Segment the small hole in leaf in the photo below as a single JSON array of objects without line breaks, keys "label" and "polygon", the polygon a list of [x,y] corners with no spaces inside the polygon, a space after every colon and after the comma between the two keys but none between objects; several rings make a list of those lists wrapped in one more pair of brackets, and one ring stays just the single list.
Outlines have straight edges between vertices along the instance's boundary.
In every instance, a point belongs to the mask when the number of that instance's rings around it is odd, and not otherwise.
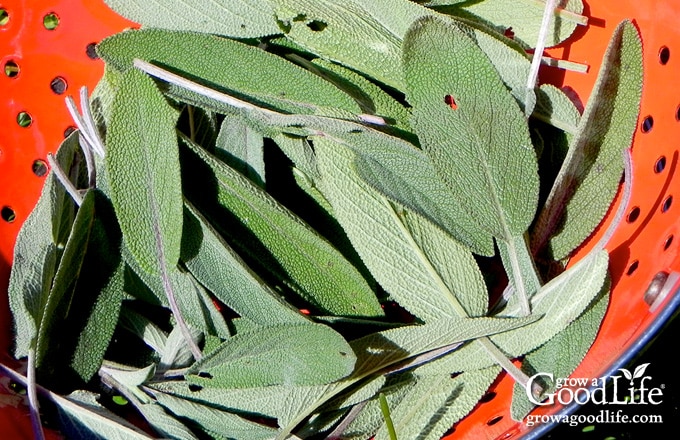
[{"label": "small hole in leaf", "polygon": [[636,221],[639,217],[640,213],[640,208],[638,207],[634,207],[629,213],[627,216],[627,221],[628,223],[632,223]]},{"label": "small hole in leaf", "polygon": [[213,377],[210,373],[206,372],[199,372],[198,376],[202,378],[212,379]]},{"label": "small hole in leaf", "polygon": [[0,26],[5,26],[9,23],[10,19],[10,18],[9,14],[6,9],[2,8],[0,8]]},{"label": "small hole in leaf", "polygon": [[638,260],[634,260],[629,266],[626,272],[627,275],[630,276],[634,273],[635,273],[639,266],[639,262]]},{"label": "small hole in leaf", "polygon": [[659,50],[659,60],[660,64],[665,65],[667,64],[670,58],[670,50],[668,47],[664,46]]},{"label": "small hole in leaf", "polygon": [[495,398],[497,394],[496,393],[492,391],[487,393],[483,396],[482,397],[479,402],[481,403],[485,403],[489,402]]},{"label": "small hole in leaf", "polygon": [[665,156],[660,156],[657,160],[654,167],[654,172],[658,174],[662,172],[665,168],[666,164],[666,160]]},{"label": "small hole in leaf", "polygon": [[661,212],[663,213],[667,212],[670,208],[672,204],[673,200],[673,196],[671,195],[672,196],[668,196],[664,201],[661,208]]},{"label": "small hole in leaf", "polygon": [[319,20],[313,20],[307,24],[307,27],[311,30],[315,32],[319,32],[324,30],[327,27],[327,23],[324,22]]},{"label": "small hole in leaf", "polygon": [[0,216],[5,222],[10,223],[14,222],[16,220],[16,216],[15,212],[12,208],[8,206],[4,206],[0,211]]},{"label": "small hole in leaf", "polygon": [[508,27],[504,32],[504,36],[510,39],[514,39],[515,38],[515,34],[512,27]]},{"label": "small hole in leaf", "polygon": [[189,384],[189,386],[188,387],[191,392],[198,392],[202,390],[203,388],[202,386],[195,384]]},{"label": "small hole in leaf", "polygon": [[5,75],[10,78],[15,78],[19,75],[20,71],[19,65],[14,61],[10,60],[5,63],[4,70]]},{"label": "small hole in leaf", "polygon": [[95,60],[99,59],[99,57],[96,50],[96,43],[92,42],[94,43],[89,43],[86,47],[86,54],[90,59]]},{"label": "small hole in leaf", "polygon": [[56,77],[51,81],[50,86],[51,90],[56,94],[60,95],[64,93],[67,89],[67,84],[66,80],[62,77]]},{"label": "small hole in leaf", "polygon": [[503,418],[503,416],[499,416],[501,415],[493,417],[486,422],[487,425],[490,426],[494,425],[501,421]]},{"label": "small hole in leaf", "polygon": [[51,12],[53,13],[46,14],[43,18],[43,24],[46,30],[55,30],[59,25],[59,17],[55,14],[57,13]]},{"label": "small hole in leaf", "polygon": [[444,98],[444,100],[445,104],[449,105],[453,110],[456,110],[458,107],[457,102],[456,104],[455,98],[451,95],[446,95]]},{"label": "small hole in leaf", "polygon": [[339,352],[340,355],[344,357],[348,356],[347,355],[347,353],[345,352]]},{"label": "small hole in leaf", "polygon": [[669,235],[664,242],[663,247],[664,251],[668,250],[670,247],[674,239],[674,237],[673,235]]},{"label": "small hole in leaf", "polygon": [[28,112],[22,111],[17,116],[16,120],[18,125],[23,128],[29,127],[32,123],[33,121],[31,116]]},{"label": "small hole in leaf", "polygon": [[63,134],[64,138],[66,138],[76,131],[76,127],[74,126],[70,126],[66,128]]},{"label": "small hole in leaf", "polygon": [[646,117],[645,117],[641,125],[641,130],[643,133],[647,133],[651,131],[653,127],[654,123],[653,117],[652,116],[648,116]]},{"label": "small hole in leaf", "polygon": [[46,162],[44,160],[38,159],[33,162],[32,167],[32,172],[38,177],[42,177],[46,175],[48,171],[48,167]]}]

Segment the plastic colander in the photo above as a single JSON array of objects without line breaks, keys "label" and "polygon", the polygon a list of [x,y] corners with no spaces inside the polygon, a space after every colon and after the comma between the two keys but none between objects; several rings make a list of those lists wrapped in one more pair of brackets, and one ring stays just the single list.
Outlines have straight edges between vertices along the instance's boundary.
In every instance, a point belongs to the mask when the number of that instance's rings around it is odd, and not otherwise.
[{"label": "plastic colander", "polygon": [[[607,246],[613,285],[610,304],[594,345],[572,377],[595,378],[606,376],[632,359],[676,310],[679,302],[680,242],[680,172],[678,167],[680,140],[680,89],[676,86],[680,73],[680,2],[673,0],[588,0],[583,14],[589,16],[589,26],[580,27],[568,42],[549,51],[550,56],[589,65],[587,74],[544,68],[541,74],[542,81],[568,88],[585,104],[594,84],[605,49],[616,25],[623,19],[632,19],[639,30],[643,40],[644,80],[639,123],[634,136],[632,153],[633,171],[632,197],[624,220]],[[46,154],[56,150],[61,141],[73,128],[64,104],[64,95],[76,95],[81,85],[93,88],[104,70],[93,49],[98,41],[133,24],[115,14],[100,0],[0,0],[0,101],[4,104],[0,113],[0,292],[5,292],[15,239],[21,225],[35,204],[47,171]],[[533,429],[512,420],[508,410],[514,382],[501,375],[480,404],[447,435],[447,439],[510,439],[541,436],[550,425],[535,425]],[[3,439],[32,439],[27,410],[19,397],[7,388],[7,381],[0,378],[0,431]],[[10,363],[11,324],[6,295],[0,295],[0,360]],[[594,236],[576,253],[576,259],[584,255],[609,223],[611,216],[607,216]],[[571,413],[577,406],[543,406],[533,414]],[[618,197],[610,211],[614,212],[619,202]]]}]

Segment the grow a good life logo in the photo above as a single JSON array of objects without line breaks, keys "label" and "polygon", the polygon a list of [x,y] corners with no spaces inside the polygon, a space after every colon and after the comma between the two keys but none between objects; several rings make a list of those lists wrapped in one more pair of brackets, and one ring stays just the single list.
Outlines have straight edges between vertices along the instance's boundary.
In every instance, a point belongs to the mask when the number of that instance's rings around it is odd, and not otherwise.
[{"label": "grow a good life logo", "polygon": [[[657,387],[652,386],[652,377],[645,374],[647,368],[650,364],[646,363],[636,367],[632,372],[624,368],[619,369],[620,374],[598,378],[555,378],[552,373],[538,373],[530,377],[525,389],[527,396],[532,403],[539,406],[552,405],[558,403],[562,405],[568,405],[574,402],[581,405],[589,403],[600,405],[660,405],[663,400],[663,384]],[[539,387],[544,388],[545,382],[554,384],[554,390],[537,398],[532,391]]]}]

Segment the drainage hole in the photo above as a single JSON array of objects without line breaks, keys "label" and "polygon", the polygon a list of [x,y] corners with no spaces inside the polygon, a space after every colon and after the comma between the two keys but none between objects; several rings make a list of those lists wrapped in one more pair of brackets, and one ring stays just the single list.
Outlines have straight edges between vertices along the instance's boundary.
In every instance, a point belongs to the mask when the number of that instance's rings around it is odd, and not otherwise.
[{"label": "drainage hole", "polygon": [[672,204],[673,200],[673,196],[671,195],[669,195],[664,201],[662,206],[661,208],[661,212],[663,213],[667,212],[670,208]]},{"label": "drainage hole", "polygon": [[652,130],[654,124],[654,120],[652,116],[651,115],[646,117],[645,117],[641,125],[641,130],[643,133],[647,133]]},{"label": "drainage hole", "polygon": [[490,426],[494,425],[501,421],[503,418],[503,416],[499,416],[501,415],[493,417],[486,422],[487,425]]},{"label": "drainage hole", "polygon": [[7,206],[3,206],[0,211],[0,216],[5,222],[10,223],[14,222],[16,220],[16,216],[15,212],[11,207]]},{"label": "drainage hole", "polygon": [[636,221],[639,217],[640,213],[640,208],[638,207],[634,207],[629,213],[627,216],[627,221],[628,223],[632,223]]},{"label": "drainage hole", "polygon": [[10,60],[5,63],[4,68],[4,72],[6,76],[10,78],[14,78],[18,76],[20,71],[19,65],[14,61]]},{"label": "drainage hole", "polygon": [[43,22],[44,28],[51,31],[51,30],[55,30],[59,25],[60,20],[56,13],[52,12],[48,14],[46,14],[43,18]]},{"label": "drainage hole", "polygon": [[669,235],[664,242],[663,247],[664,251],[668,250],[673,242],[674,238],[674,236],[673,235]]},{"label": "drainage hole", "polygon": [[634,273],[635,273],[639,266],[639,262],[638,260],[634,260],[629,266],[626,272],[626,275],[630,276]]},{"label": "drainage hole", "polygon": [[60,95],[64,93],[67,89],[67,84],[66,80],[62,77],[55,77],[50,83],[50,87],[52,91],[56,94]]},{"label": "drainage hole", "polygon": [[10,18],[9,14],[6,9],[2,8],[0,8],[0,26],[5,26],[9,23],[10,19]]},{"label": "drainage hole", "polygon": [[666,46],[662,46],[660,50],[659,51],[659,61],[662,65],[666,65],[668,62],[670,58],[670,49]]},{"label": "drainage hole", "polygon": [[32,124],[33,120],[31,115],[27,112],[23,111],[18,114],[16,119],[17,123],[19,126],[24,128],[28,127]]},{"label": "drainage hole", "polygon": [[48,167],[46,162],[42,159],[38,159],[33,162],[32,167],[32,172],[38,177],[42,177],[46,175],[48,171]]},{"label": "drainage hole", "polygon": [[89,43],[86,47],[86,54],[90,59],[95,60],[99,59],[99,57],[96,51],[96,43],[92,42],[94,43]]},{"label": "drainage hole", "polygon": [[664,171],[666,164],[666,160],[665,156],[660,156],[657,160],[654,167],[654,172],[658,174]]}]

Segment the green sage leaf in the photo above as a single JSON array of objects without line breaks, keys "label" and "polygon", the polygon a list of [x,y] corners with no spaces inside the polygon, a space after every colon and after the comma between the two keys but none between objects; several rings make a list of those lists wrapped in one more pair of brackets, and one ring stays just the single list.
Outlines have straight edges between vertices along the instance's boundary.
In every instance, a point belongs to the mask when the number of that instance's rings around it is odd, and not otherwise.
[{"label": "green sage leaf", "polygon": [[219,230],[242,255],[251,257],[249,263],[273,275],[293,288],[314,306],[326,313],[344,316],[381,316],[383,312],[371,288],[355,267],[350,264],[338,251],[295,215],[236,171],[218,161],[199,147],[184,139],[187,147],[185,165],[187,170],[191,169],[193,178],[186,180],[185,189],[191,201],[210,218],[220,218],[222,226]]},{"label": "green sage leaf", "polygon": [[564,258],[586,239],[598,225],[609,208],[618,188],[624,167],[622,152],[630,147],[637,125],[643,80],[642,45],[637,29],[630,21],[623,21],[616,29],[605,54],[595,87],[578,126],[578,130],[546,203],[537,221],[533,248],[540,248],[550,234],[554,234],[550,241],[550,250],[556,259]]},{"label": "green sage leaf", "polygon": [[[154,29],[125,31],[101,42],[98,50],[107,64],[123,71],[132,68],[133,59],[137,58],[157,64],[190,79],[198,78],[200,83],[239,98],[280,112],[310,114],[327,111],[335,112],[339,109],[356,114],[361,110],[351,97],[327,81],[284,59],[255,47],[231,40],[210,35]],[[182,98],[182,90],[170,87],[170,93],[178,92]]]},{"label": "green sage leaf", "polygon": [[337,333],[325,325],[314,324],[271,326],[237,334],[225,342],[217,349],[192,366],[189,372],[191,381],[200,385],[228,388],[255,387],[279,384],[296,385],[310,385],[323,384],[343,378],[352,372],[356,358],[346,341]]},{"label": "green sage leaf", "polygon": [[440,176],[455,197],[483,228],[496,237],[508,241],[524,233],[533,219],[537,204],[538,190],[537,164],[525,117],[484,53],[462,28],[453,23],[430,17],[417,21],[406,36],[404,46],[404,68],[408,89],[407,99],[413,106],[413,126]]},{"label": "green sage leaf", "polygon": [[230,166],[243,174],[258,185],[264,187],[265,182],[264,139],[262,135],[251,128],[240,118],[228,115],[226,115],[221,125],[217,139],[214,154]]},{"label": "green sage leaf", "polygon": [[199,0],[188,3],[178,0],[171,0],[160,3],[152,3],[139,0],[106,0],[107,4],[122,16],[148,27],[155,27],[176,30],[188,30],[229,36],[237,38],[254,38],[281,33],[272,15],[271,10],[266,3],[253,0],[225,0],[218,2],[203,0]]},{"label": "green sage leaf", "polygon": [[[56,179],[52,172],[47,177],[40,197],[34,209],[24,223],[17,237],[10,276],[8,291],[9,304],[13,315],[15,334],[14,345],[14,353],[17,358],[26,357],[35,340],[56,271],[73,223],[75,212],[75,204],[62,186]],[[75,152],[78,147],[77,134],[64,141],[56,156],[56,160],[64,170],[71,170]]]},{"label": "green sage leaf", "polygon": [[132,70],[122,75],[122,84],[114,100],[111,119],[107,133],[106,169],[111,192],[111,197],[127,248],[144,271],[151,275],[160,276],[176,265],[179,259],[182,227],[182,195],[178,152],[175,128],[177,113],[167,103],[150,78],[138,71]]}]

